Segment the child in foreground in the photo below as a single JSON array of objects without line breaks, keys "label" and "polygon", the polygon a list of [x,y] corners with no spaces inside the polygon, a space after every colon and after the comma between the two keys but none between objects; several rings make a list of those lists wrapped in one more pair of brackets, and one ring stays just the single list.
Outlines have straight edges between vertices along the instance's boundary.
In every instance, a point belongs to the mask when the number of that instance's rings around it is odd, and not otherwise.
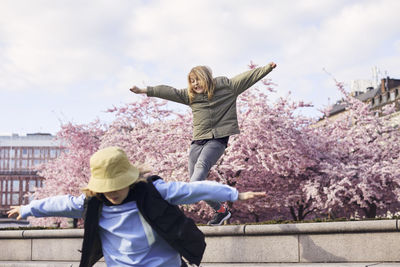
[{"label": "child in foreground", "polygon": [[91,176],[87,187],[81,190],[85,193],[77,197],[66,195],[50,197],[38,200],[33,200],[30,204],[22,206],[14,206],[7,212],[9,217],[17,216],[18,220],[29,216],[42,217],[58,216],[56,217],[84,218],[84,234],[80,266],[93,266],[103,255],[107,266],[115,266],[172,267],[187,266],[182,257],[191,264],[199,265],[201,261],[205,248],[204,236],[191,219],[187,218],[175,205],[196,203],[201,200],[228,201],[244,200],[259,196],[265,196],[265,192],[248,192],[240,193],[234,188],[211,181],[202,181],[189,183],[181,182],[164,182],[159,176],[151,176],[146,180],[140,176],[145,172],[139,167],[132,165],[124,151],[117,147],[109,147],[100,150],[93,154],[90,160]]}]

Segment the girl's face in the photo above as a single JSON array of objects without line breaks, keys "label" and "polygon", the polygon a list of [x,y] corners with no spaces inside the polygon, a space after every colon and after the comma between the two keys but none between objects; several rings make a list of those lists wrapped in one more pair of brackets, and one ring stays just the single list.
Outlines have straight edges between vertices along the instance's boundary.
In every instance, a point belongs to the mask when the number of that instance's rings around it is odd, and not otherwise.
[{"label": "girl's face", "polygon": [[120,190],[109,192],[103,193],[107,200],[111,202],[112,204],[117,205],[121,204],[125,199],[128,195],[130,189],[131,188],[127,187]]},{"label": "girl's face", "polygon": [[198,77],[194,75],[190,75],[190,81],[192,89],[195,93],[199,94],[204,93],[205,90],[201,84],[199,79]]}]

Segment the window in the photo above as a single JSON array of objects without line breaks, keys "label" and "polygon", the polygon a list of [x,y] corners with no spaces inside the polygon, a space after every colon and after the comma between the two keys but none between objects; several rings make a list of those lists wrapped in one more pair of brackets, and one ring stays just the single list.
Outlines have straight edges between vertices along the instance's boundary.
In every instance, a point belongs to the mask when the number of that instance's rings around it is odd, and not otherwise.
[{"label": "window", "polygon": [[15,168],[16,169],[20,169],[20,160],[15,160],[15,166],[14,164]]},{"label": "window", "polygon": [[35,148],[34,151],[34,156],[35,158],[39,158],[40,156],[40,149],[39,148]]},{"label": "window", "polygon": [[15,149],[11,148],[10,151],[10,157],[13,158],[15,157]]},{"label": "window", "polygon": [[12,197],[11,205],[17,205],[21,204],[19,202],[19,193],[14,193],[13,192]]},{"label": "window", "polygon": [[19,180],[13,180],[13,184],[12,188],[13,187],[12,189],[14,189],[11,191],[15,192],[19,192],[20,182]]},{"label": "window", "polygon": [[25,160],[21,160],[21,167],[22,169],[26,169],[28,166],[28,160],[24,159]]},{"label": "window", "polygon": [[29,180],[29,190],[30,192],[34,191],[34,189],[36,185],[36,181],[34,180]]},{"label": "window", "polygon": [[393,101],[394,101],[396,97],[395,92],[396,91],[392,91],[390,94],[390,100]]},{"label": "window", "polygon": [[15,168],[15,160],[13,159],[11,159],[9,163],[10,163],[9,169],[12,170]]},{"label": "window", "polygon": [[5,170],[8,169],[8,160],[4,159],[0,160],[2,163],[0,165],[1,165],[3,166],[0,166],[0,170],[1,169]]},{"label": "window", "polygon": [[57,157],[57,150],[53,148],[50,150],[50,158],[54,158]]},{"label": "window", "polygon": [[25,158],[28,156],[28,149],[24,148],[22,150],[22,157]]},{"label": "window", "polygon": [[0,149],[0,158],[8,158],[8,153],[9,155],[8,150],[9,149],[2,148],[4,149]]}]

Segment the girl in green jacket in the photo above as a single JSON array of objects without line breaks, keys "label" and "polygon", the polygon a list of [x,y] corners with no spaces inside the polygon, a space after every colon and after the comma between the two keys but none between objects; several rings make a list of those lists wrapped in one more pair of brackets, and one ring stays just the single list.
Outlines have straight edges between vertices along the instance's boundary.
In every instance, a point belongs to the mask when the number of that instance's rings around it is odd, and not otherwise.
[{"label": "girl in green jacket", "polygon": [[[205,66],[197,66],[191,69],[188,75],[188,89],[176,89],[167,85],[149,86],[146,88],[141,88],[134,86],[130,89],[133,93],[140,94],[146,94],[150,97],[156,97],[187,105],[192,109],[193,119],[193,138],[189,152],[189,162],[188,166],[190,177],[190,181],[200,181],[206,179],[211,168],[223,154],[227,146],[230,135],[239,134],[239,128],[237,118],[236,105],[237,97],[242,93],[264,77],[277,66],[272,62],[267,65],[250,70],[240,74],[232,78],[222,77],[213,77],[210,69]],[[220,225],[225,221],[230,218],[231,214],[229,210],[219,202],[211,201],[205,201],[215,210],[215,214],[212,220],[207,223],[210,225]]]}]

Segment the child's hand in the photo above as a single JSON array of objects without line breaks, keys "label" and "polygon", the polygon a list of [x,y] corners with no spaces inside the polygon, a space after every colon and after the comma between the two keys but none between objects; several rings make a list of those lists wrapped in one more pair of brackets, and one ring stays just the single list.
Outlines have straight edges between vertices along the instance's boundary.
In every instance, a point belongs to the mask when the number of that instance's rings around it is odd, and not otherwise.
[{"label": "child's hand", "polygon": [[7,211],[8,216],[9,218],[14,216],[17,215],[16,219],[18,220],[22,219],[20,212],[20,207],[22,206],[10,206],[11,210]]},{"label": "child's hand", "polygon": [[277,65],[275,64],[277,63],[272,62],[269,63],[269,64],[273,70]]},{"label": "child's hand", "polygon": [[266,192],[257,192],[247,191],[249,192],[245,192],[239,193],[238,198],[238,200],[247,200],[255,197],[259,197],[266,196]]},{"label": "child's hand", "polygon": [[131,92],[138,94],[142,94],[147,93],[147,89],[140,89],[139,87],[135,86],[134,86],[128,90],[132,91]]}]

